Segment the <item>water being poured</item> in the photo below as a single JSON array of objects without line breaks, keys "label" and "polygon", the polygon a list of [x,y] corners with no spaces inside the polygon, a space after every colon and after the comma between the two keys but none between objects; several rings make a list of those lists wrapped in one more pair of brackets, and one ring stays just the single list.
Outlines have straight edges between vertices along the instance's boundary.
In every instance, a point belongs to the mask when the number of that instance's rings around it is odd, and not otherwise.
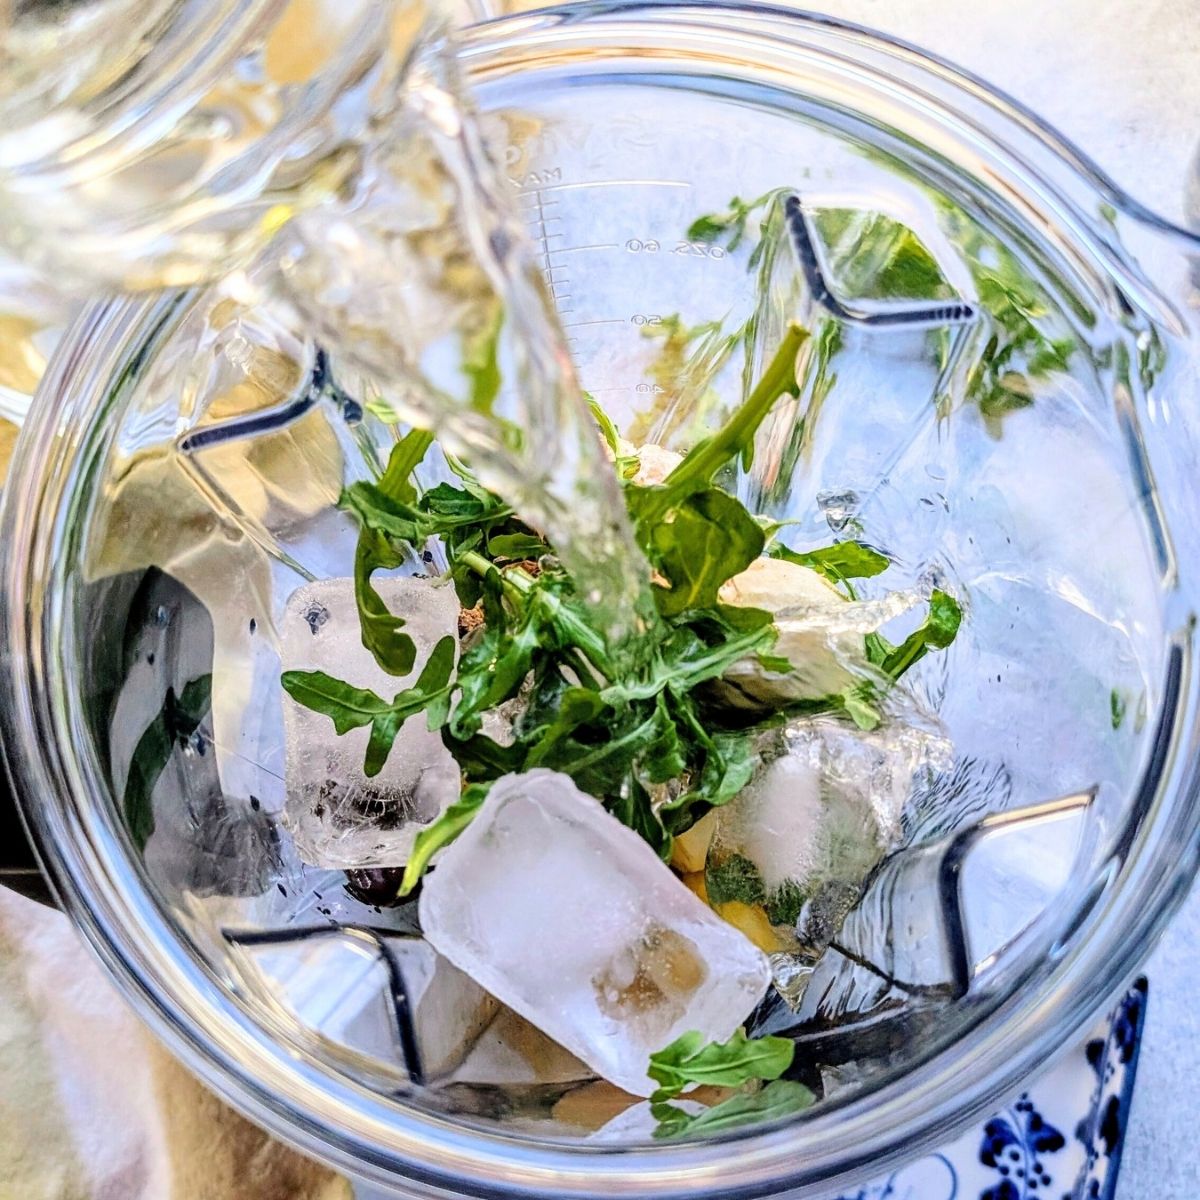
[{"label": "water being poured", "polygon": [[[30,4],[0,17],[0,114],[0,201],[7,243],[63,297],[216,282],[254,322],[267,318],[330,349],[339,381],[357,394],[346,373],[361,370],[381,392],[374,412],[428,429],[552,543],[612,642],[623,640],[651,618],[647,577],[628,530],[616,484],[605,462],[507,182],[492,162],[458,73],[449,21],[464,14],[451,0],[411,0],[391,6],[356,0],[229,0],[199,7],[172,0],[134,6],[122,0],[92,0],[74,5]],[[10,394],[21,411],[42,367],[31,359],[30,337],[48,324],[23,287],[13,316],[0,277],[0,344],[31,369],[0,380],[0,410]],[[192,382],[184,365],[169,390],[186,394]],[[298,399],[306,388],[303,357],[294,361]],[[203,472],[184,463],[168,468],[200,483]],[[163,95],[191,97],[163,112]],[[204,412],[211,397],[198,397],[192,411]],[[211,477],[200,489],[219,500]]]},{"label": "water being poured", "polygon": [[491,158],[459,76],[452,42],[444,32],[428,38],[416,53],[394,110],[385,115],[378,144],[336,204],[302,214],[283,231],[276,246],[277,284],[302,321],[349,363],[368,373],[383,389],[374,410],[435,432],[443,449],[464,459],[483,484],[500,495],[553,545],[612,645],[636,636],[653,618],[646,566],[634,542],[612,467],[606,459],[509,186]]}]

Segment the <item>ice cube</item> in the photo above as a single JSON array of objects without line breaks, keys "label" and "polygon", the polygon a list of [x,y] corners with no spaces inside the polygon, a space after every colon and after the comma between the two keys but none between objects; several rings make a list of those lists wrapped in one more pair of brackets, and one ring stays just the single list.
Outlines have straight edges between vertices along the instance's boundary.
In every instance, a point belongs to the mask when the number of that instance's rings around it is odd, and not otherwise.
[{"label": "ice cube", "polygon": [[564,1084],[594,1079],[594,1072],[577,1057],[511,1009],[502,1007],[466,1057],[454,1074],[452,1081],[479,1085],[524,1086],[535,1084]]},{"label": "ice cube", "polygon": [[390,959],[407,1006],[423,1077],[429,1081],[445,1075],[457,1066],[496,1013],[497,1002],[420,938],[376,936],[360,930],[331,928],[327,931],[280,943],[240,945],[252,981],[305,1028],[360,1057],[411,1072],[414,1065],[407,1061],[394,996]]},{"label": "ice cube", "polygon": [[[460,777],[455,761],[419,713],[404,724],[381,773],[368,779],[363,768],[370,729],[361,727],[339,737],[329,718],[284,697],[287,799],[284,816],[302,858],[313,865],[346,868],[400,866],[406,862],[417,834],[460,795]],[[381,578],[374,585],[390,610],[405,619],[405,630],[416,642],[417,656],[413,673],[402,678],[385,673],[362,643],[353,583],[350,579],[319,580],[299,588],[290,596],[281,627],[282,658],[286,670],[317,670],[388,699],[413,684],[432,648],[445,635],[457,636],[458,600],[452,587],[421,578]]]},{"label": "ice cube", "polygon": [[707,1039],[726,1040],[762,996],[771,978],[767,957],[693,895],[644,841],[562,774],[537,770],[499,780],[467,830],[448,848],[424,886],[420,903],[422,926],[432,945],[480,984],[617,1086],[643,1097],[655,1089],[646,1073],[649,1057],[688,1030],[699,1030]]},{"label": "ice cube", "polygon": [[810,964],[836,934],[843,919],[856,902],[869,872],[900,837],[900,815],[918,769],[943,760],[949,749],[943,739],[930,730],[898,725],[867,733],[831,718],[793,723],[784,734],[784,754],[770,762],[742,794],[720,810],[706,870],[709,900],[720,906],[726,899],[762,904],[771,923],[794,928],[798,950]]}]

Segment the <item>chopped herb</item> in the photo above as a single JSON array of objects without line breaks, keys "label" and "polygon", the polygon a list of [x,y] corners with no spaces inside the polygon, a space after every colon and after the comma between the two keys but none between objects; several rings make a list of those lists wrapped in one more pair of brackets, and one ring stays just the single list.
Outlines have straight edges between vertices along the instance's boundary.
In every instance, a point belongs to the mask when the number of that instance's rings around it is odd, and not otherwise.
[{"label": "chopped herb", "polygon": [[808,897],[795,880],[786,880],[766,898],[764,907],[768,920],[774,925],[795,927]]},{"label": "chopped herb", "polygon": [[1111,723],[1113,730],[1119,730],[1125,719],[1127,712],[1127,701],[1117,689],[1113,688],[1110,694],[1110,705]]},{"label": "chopped herb", "polygon": [[753,862],[739,854],[733,854],[717,862],[711,856],[705,868],[705,885],[709,902],[717,906],[730,902],[739,902],[751,905],[762,904],[767,897],[761,875]]}]

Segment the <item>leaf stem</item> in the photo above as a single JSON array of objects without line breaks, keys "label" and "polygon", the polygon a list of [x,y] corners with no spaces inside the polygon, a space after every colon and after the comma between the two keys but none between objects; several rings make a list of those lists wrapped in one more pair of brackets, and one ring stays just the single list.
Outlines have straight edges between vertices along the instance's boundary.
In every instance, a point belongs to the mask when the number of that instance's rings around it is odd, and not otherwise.
[{"label": "leaf stem", "polygon": [[[570,639],[594,670],[605,680],[613,675],[606,644],[602,637],[555,595],[543,591],[538,599],[551,610],[552,619],[569,632]],[[510,600],[519,604],[527,600],[537,587],[536,580],[518,566],[503,568],[498,567],[477,550],[469,550],[459,554],[456,560],[484,578],[492,569],[499,572],[503,589]]]},{"label": "leaf stem", "polygon": [[689,453],[664,481],[663,488],[672,500],[682,491],[689,491],[708,482],[717,471],[738,452],[746,440],[757,428],[782,393],[794,393],[796,386],[796,355],[809,334],[803,327],[793,322],[789,326],[769,365],[745,401],[723,426]]}]

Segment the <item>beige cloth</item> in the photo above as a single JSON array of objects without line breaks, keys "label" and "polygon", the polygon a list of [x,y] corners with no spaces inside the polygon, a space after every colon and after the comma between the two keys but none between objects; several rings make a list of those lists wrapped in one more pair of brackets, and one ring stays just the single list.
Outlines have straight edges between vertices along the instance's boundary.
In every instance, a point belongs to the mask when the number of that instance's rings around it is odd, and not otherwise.
[{"label": "beige cloth", "polygon": [[276,1142],[227,1108],[169,1056],[136,1021],[88,954],[66,917],[0,888],[0,1200],[350,1200],[353,1191],[345,1180]]}]

